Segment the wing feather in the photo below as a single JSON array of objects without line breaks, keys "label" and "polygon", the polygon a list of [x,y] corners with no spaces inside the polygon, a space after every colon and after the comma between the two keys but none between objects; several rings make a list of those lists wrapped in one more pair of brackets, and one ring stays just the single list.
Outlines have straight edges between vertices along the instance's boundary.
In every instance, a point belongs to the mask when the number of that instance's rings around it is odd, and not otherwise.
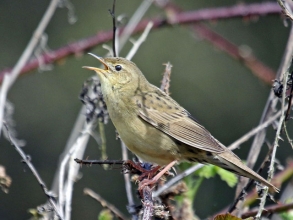
[{"label": "wing feather", "polygon": [[[136,103],[140,106],[138,114],[141,118],[158,129],[176,139],[181,142],[193,147],[215,153],[220,153],[225,151],[225,147],[220,143],[201,125],[183,108],[170,97],[163,93],[156,92],[151,94],[146,94],[142,97],[136,97]],[[156,99],[161,101],[158,103],[154,103],[153,99],[149,100],[150,98],[156,97],[156,95],[160,97]],[[160,107],[158,110],[158,104]]]}]

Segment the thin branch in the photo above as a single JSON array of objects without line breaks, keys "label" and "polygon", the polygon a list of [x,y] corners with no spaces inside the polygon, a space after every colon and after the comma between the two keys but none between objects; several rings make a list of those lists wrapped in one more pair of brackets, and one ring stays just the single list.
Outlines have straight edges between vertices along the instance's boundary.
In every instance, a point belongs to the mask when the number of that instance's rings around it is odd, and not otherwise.
[{"label": "thin branch", "polygon": [[144,186],[146,187],[143,187],[143,200],[144,198],[143,205],[143,216],[142,220],[151,220],[153,215],[154,206],[152,198],[152,191],[148,186]]},{"label": "thin branch", "polygon": [[6,130],[11,143],[12,144],[13,144],[16,150],[22,158],[22,161],[25,162],[35,177],[41,187],[43,191],[47,197],[49,202],[53,208],[57,216],[61,219],[63,219],[63,218],[57,205],[56,205],[54,196],[52,196],[52,193],[50,193],[45,183],[42,179],[32,163],[31,162],[30,157],[25,154],[21,148],[17,143],[17,142],[10,134],[9,128],[8,127],[4,121],[3,124]]},{"label": "thin branch", "polygon": [[[130,37],[132,35],[135,33],[144,31],[146,27],[146,25],[150,22],[156,23],[155,19],[156,20],[158,21],[156,18],[151,20],[147,21],[146,20],[142,21],[142,18],[150,7],[153,2],[153,0],[145,0],[147,1],[142,1],[142,2],[135,12],[132,16],[127,25],[124,29],[121,29],[120,33],[122,33],[120,38],[119,41],[119,46],[120,48],[123,47]],[[157,22],[161,24],[162,21]],[[139,29],[140,26],[140,31],[136,31]]]},{"label": "thin branch", "polygon": [[[252,144],[246,162],[247,160],[247,165],[248,167],[253,168],[254,164],[255,164],[262,146],[265,140],[266,134],[266,129],[262,129],[264,130],[259,131],[255,136]],[[293,26],[291,26],[291,28],[287,43],[281,63],[278,71],[277,72],[276,78],[281,80],[282,78],[282,73],[283,73],[287,70],[285,64],[289,63],[293,52]],[[259,123],[260,124],[264,123],[273,113],[275,110],[276,105],[278,100],[277,99],[273,91],[274,90],[272,90],[269,95]],[[241,179],[238,184],[237,187],[236,194],[238,195],[239,193],[247,182],[247,180],[240,178]]]},{"label": "thin branch", "polygon": [[[87,51],[98,45],[105,43],[111,40],[113,36],[113,30],[109,31],[102,31],[98,33],[94,36],[83,39],[69,44],[65,46],[45,54],[40,57],[44,62],[43,64],[47,64],[56,62],[63,59],[68,56],[76,54],[80,54],[85,51]],[[279,15],[281,13],[281,9],[277,3],[265,2],[266,3],[256,4],[242,5],[241,7],[247,8],[248,11],[252,8],[255,8],[253,16],[275,15]],[[152,18],[152,19],[140,21],[136,19],[137,25],[132,25],[133,30],[130,34],[136,34],[145,30],[146,25],[151,21],[154,23],[153,29],[157,29],[168,26],[172,25],[167,19],[161,18]],[[176,21],[179,24],[188,24],[197,22],[202,21],[210,21],[215,17],[213,13],[222,14],[219,12],[217,13],[217,8],[213,9],[210,9],[209,16],[193,16],[194,20],[190,19],[184,23],[180,23],[180,20]],[[38,68],[39,64],[37,59],[33,59],[25,65],[21,70],[20,74],[26,73],[35,69]],[[236,7],[232,17],[228,17],[225,19],[230,19],[234,17],[239,17],[243,16],[246,17],[245,13],[241,13]],[[12,70],[9,68],[0,71],[0,83],[3,79],[3,77],[6,73]],[[130,36],[126,28],[121,28],[119,34],[120,36],[126,34]],[[201,10],[192,12],[195,14],[202,14]],[[180,19],[180,13],[175,17]],[[152,1],[143,1],[143,3],[148,3]],[[123,46],[122,42],[122,39],[119,45]],[[220,7],[220,12],[222,9]],[[184,15],[182,12],[182,16]]]},{"label": "thin branch", "polygon": [[[130,174],[126,172],[124,174],[124,178],[126,193],[127,198],[128,202],[127,208],[128,212],[132,215],[132,219],[134,220],[138,219],[137,210],[136,212],[135,205],[133,197],[132,189],[130,179]],[[127,148],[124,142],[121,139],[122,157],[123,161],[127,161],[128,159]]]},{"label": "thin branch", "polygon": [[[73,160],[69,160],[67,178],[66,177],[66,182],[62,183],[66,186],[64,189],[65,209],[65,220],[70,220],[71,218],[71,206],[72,202],[73,186],[77,177],[80,166],[77,165]],[[81,133],[81,135],[77,138],[75,143],[73,144],[71,148],[73,150],[69,150],[69,153],[73,152],[70,154],[70,158],[82,157],[86,148],[90,135],[92,129],[94,129],[93,123],[95,123],[92,121],[86,125],[85,131]],[[60,181],[62,185],[61,178],[60,180]]]},{"label": "thin branch", "polygon": [[209,20],[209,21],[216,20],[236,18],[240,18],[243,17],[247,18],[249,17],[265,15],[273,13],[280,13],[280,8],[278,8],[277,4],[272,2],[268,2],[264,3],[256,3],[247,5],[243,4],[239,4],[234,6],[228,7],[211,8],[194,11],[186,12],[179,14],[171,21],[172,24],[185,23],[190,23],[190,21],[196,21],[196,22],[200,21]]},{"label": "thin branch", "polygon": [[[106,139],[105,130],[104,123],[100,121],[98,121],[99,129],[100,136],[101,140],[101,159],[104,160],[107,158],[108,158],[106,148]],[[104,169],[107,169],[108,166],[105,163],[103,166]]]},{"label": "thin branch", "polygon": [[124,214],[117,209],[114,205],[108,202],[104,199],[98,194],[96,193],[92,190],[88,188],[85,188],[84,190],[84,194],[89,196],[97,201],[105,208],[109,209],[118,219],[123,220],[127,220],[128,218],[124,216]]},{"label": "thin branch", "polygon": [[288,141],[292,149],[293,149],[293,141],[290,137],[288,132],[286,123],[284,123],[284,130]]},{"label": "thin branch", "polygon": [[[293,161],[289,161],[285,168],[281,171],[277,173],[274,177],[272,181],[272,184],[278,187],[281,187],[282,185],[283,184],[292,178],[293,174]],[[243,202],[242,207],[248,207],[252,205],[259,197],[258,193],[257,192],[254,187],[254,189],[247,193],[245,200]],[[227,212],[227,211],[229,207],[227,207],[211,216],[215,216],[218,214]],[[289,189],[287,190],[290,192],[293,190]],[[237,206],[238,210],[239,208],[239,203]],[[282,192],[284,192],[283,195],[285,194],[285,191]],[[286,201],[288,200],[283,200]]]},{"label": "thin branch", "polygon": [[[255,181],[256,180],[250,179],[249,181],[235,200],[229,209],[228,212],[231,213],[235,210],[239,201],[243,200],[245,195],[247,191],[252,185]],[[264,168],[267,163],[269,163],[271,155],[273,148],[271,147],[263,161],[261,165],[257,171],[258,174],[260,174]]]},{"label": "thin branch", "polygon": [[282,9],[283,13],[289,18],[293,21],[293,17],[292,12],[290,9],[289,7],[288,9],[288,4],[287,6],[284,0],[277,0],[278,3]]},{"label": "thin branch", "polygon": [[117,56],[116,49],[116,39],[115,41],[116,37],[116,21],[115,12],[116,0],[113,0],[112,11],[110,9],[109,11],[112,17],[113,27],[113,35],[112,40],[113,56],[115,57]]},{"label": "thin branch", "polygon": [[[288,203],[290,204],[281,204],[268,206],[263,210],[263,214],[280,213],[293,209],[293,203]],[[257,213],[257,209],[255,209],[250,211],[249,211],[242,214],[241,217],[241,218],[245,219],[256,215]]]},{"label": "thin branch", "polygon": [[185,177],[193,173],[204,166],[203,164],[197,164],[189,168],[180,174],[176,176],[169,181],[165,183],[162,187],[160,187],[157,191],[153,192],[152,197],[155,198],[157,197],[172,186],[174,185]]},{"label": "thin branch", "polygon": [[114,165],[118,164],[120,165],[124,164],[124,160],[85,160],[77,159],[78,158],[74,159],[75,162],[82,165],[90,165],[94,164],[103,165],[105,164],[110,165]]},{"label": "thin branch", "polygon": [[[76,157],[82,158],[91,133],[95,126],[96,125],[95,120],[91,120],[89,124],[85,122],[86,118],[84,115],[85,110],[85,106],[83,106],[76,122],[72,133],[69,139],[63,154],[65,154],[64,159],[61,163],[61,168],[64,169],[67,164],[68,173],[65,183],[64,176],[60,177],[60,175],[64,175],[65,170],[62,171],[55,179],[54,184],[55,188],[61,188],[61,194],[62,198],[60,198],[61,204],[62,202],[62,207],[65,206],[65,213],[66,219],[70,219],[71,211],[71,205],[73,189],[74,180],[76,179],[80,166],[79,166],[72,160],[68,159],[71,158],[78,158]],[[144,27],[148,26],[146,23]],[[119,48],[122,49],[123,45]],[[59,179],[59,183],[57,184],[58,179]],[[82,131],[80,135],[80,130]],[[109,37],[108,35],[105,37]],[[69,166],[67,163],[69,162]]]},{"label": "thin branch", "polygon": [[[196,35],[212,44],[216,48],[223,51],[233,58],[242,62],[248,68],[259,78],[267,84],[271,84],[273,79],[275,78],[275,72],[270,68],[264,64],[255,57],[252,52],[247,53],[240,48],[236,45],[219,34],[212,30],[206,25],[202,23],[197,23],[192,25],[192,28]],[[178,6],[173,3],[162,4],[157,1],[157,5],[162,8],[166,11],[167,18],[169,23],[172,23],[173,20],[176,20],[176,16],[180,16],[184,14]],[[201,10],[197,11],[199,15],[201,14],[206,15],[205,10],[207,10],[209,15],[209,11],[214,9],[204,9],[201,13]],[[222,10],[231,9],[235,14],[235,8],[218,8],[214,10]],[[238,6],[236,6],[236,11],[238,10]],[[254,4],[250,6],[254,8]],[[249,10],[247,7],[245,10]]]},{"label": "thin branch", "polygon": [[231,150],[233,150],[239,147],[240,145],[248,140],[256,134],[266,128],[275,121],[276,121],[276,119],[280,117],[281,113],[281,110],[271,117],[266,121],[250,131],[237,140],[228,147]]},{"label": "thin branch", "polygon": [[146,27],[144,31],[140,37],[135,41],[132,40],[131,42],[133,43],[133,47],[132,48],[126,57],[126,59],[131,60],[137,51],[140,46],[146,39],[150,31],[153,26],[153,22],[149,22]]},{"label": "thin branch", "polygon": [[[272,154],[271,156],[271,160],[268,173],[268,181],[270,182],[273,177],[274,173],[275,158],[276,156],[277,147],[279,147],[279,140],[281,135],[281,131],[283,126],[283,123],[285,123],[285,119],[286,115],[285,116],[286,109],[285,111],[286,99],[287,83],[289,76],[289,68],[292,62],[290,59],[288,63],[284,63],[286,71],[283,74],[283,87],[284,85],[283,91],[281,107],[281,113],[282,113],[280,117],[275,137]],[[256,216],[255,219],[258,220],[261,218],[262,213],[264,209],[265,204],[268,192],[268,187],[264,187],[264,192],[262,196],[259,208]],[[293,57],[293,50],[290,56]]]},{"label": "thin branch", "polygon": [[171,78],[171,72],[172,66],[170,62],[167,63],[163,65],[165,65],[165,71],[163,75],[163,79],[162,80],[160,89],[166,93],[168,95],[170,95],[170,90],[169,92],[170,84],[170,80],[171,82],[170,76]]},{"label": "thin branch", "polygon": [[223,51],[233,58],[241,62],[257,77],[267,84],[271,85],[273,80],[275,77],[276,73],[269,67],[259,60],[257,58],[251,51],[248,52],[236,45],[219,34],[213,31],[206,26],[202,24],[196,24],[192,27],[200,37],[206,40],[219,50]]},{"label": "thin branch", "polygon": [[[7,72],[4,73],[2,86],[0,92],[0,134],[1,136],[2,125],[4,114],[4,109],[7,97],[8,91],[11,87],[17,78],[23,68],[27,63],[33,52],[44,32],[55,11],[58,6],[59,0],[51,0],[51,1],[46,11],[34,33],[24,51],[14,67],[11,71]],[[38,62],[37,58],[36,61]]]}]

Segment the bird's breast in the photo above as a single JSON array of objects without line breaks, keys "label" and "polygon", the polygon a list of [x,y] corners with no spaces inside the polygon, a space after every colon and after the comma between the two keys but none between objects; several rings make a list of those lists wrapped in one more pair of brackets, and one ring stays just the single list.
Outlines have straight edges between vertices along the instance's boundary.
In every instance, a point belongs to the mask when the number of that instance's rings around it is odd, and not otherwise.
[{"label": "bird's breast", "polygon": [[172,138],[158,129],[146,122],[138,116],[136,109],[137,106],[130,101],[120,100],[110,100],[108,95],[106,102],[110,117],[114,125],[118,132],[120,137],[124,142],[130,151],[131,151],[144,161],[155,163],[161,165],[165,165],[169,163],[174,160],[180,160],[180,151],[178,147]]}]

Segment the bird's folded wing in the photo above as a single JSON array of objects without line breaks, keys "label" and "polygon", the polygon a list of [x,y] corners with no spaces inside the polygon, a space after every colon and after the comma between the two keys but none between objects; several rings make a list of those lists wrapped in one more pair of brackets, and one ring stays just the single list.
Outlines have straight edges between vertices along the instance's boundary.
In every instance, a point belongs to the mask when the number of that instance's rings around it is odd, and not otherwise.
[{"label": "bird's folded wing", "polygon": [[220,153],[226,150],[203,126],[202,126],[185,110],[181,107],[176,111],[170,111],[162,109],[158,110],[149,107],[147,108],[141,108],[139,111],[139,116],[144,120],[163,132],[167,134],[181,142],[193,147],[203,150],[216,153]]}]

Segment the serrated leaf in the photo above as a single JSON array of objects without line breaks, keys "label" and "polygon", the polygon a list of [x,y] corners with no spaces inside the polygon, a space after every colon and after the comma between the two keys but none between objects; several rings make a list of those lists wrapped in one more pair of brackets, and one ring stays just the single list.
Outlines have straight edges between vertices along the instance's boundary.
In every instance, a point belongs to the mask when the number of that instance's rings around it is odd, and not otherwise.
[{"label": "serrated leaf", "polygon": [[214,177],[216,174],[217,173],[216,168],[214,165],[207,165],[203,167],[196,172],[196,173],[198,176],[207,178]]},{"label": "serrated leaf", "polygon": [[230,187],[234,187],[236,184],[238,180],[236,175],[235,174],[225,170],[221,168],[218,168],[217,173],[223,181],[225,181]]},{"label": "serrated leaf", "polygon": [[239,218],[228,213],[226,214],[220,214],[215,217],[214,220],[241,220],[241,218]]}]

